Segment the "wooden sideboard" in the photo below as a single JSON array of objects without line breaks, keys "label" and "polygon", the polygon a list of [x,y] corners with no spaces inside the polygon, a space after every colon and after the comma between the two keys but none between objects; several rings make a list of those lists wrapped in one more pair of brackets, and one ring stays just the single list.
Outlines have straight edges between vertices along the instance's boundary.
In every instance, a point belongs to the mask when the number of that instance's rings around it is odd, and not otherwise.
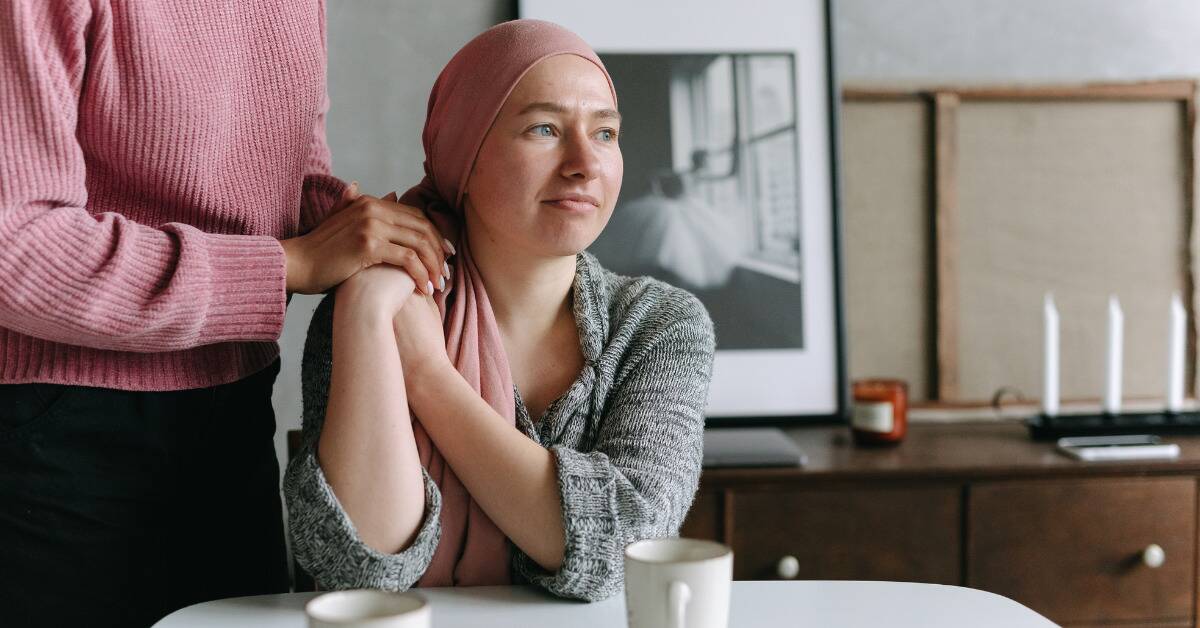
[{"label": "wooden sideboard", "polygon": [[848,428],[836,426],[794,428],[787,432],[809,456],[805,468],[705,469],[698,496],[681,535],[722,541],[733,547],[735,579],[833,579],[896,580],[969,586],[1010,597],[1063,625],[1192,626],[1197,616],[1197,483],[1200,478],[1200,437],[1166,437],[1182,446],[1179,460],[1084,464],[1057,453],[1051,443],[1031,441],[1020,424],[911,425],[905,442],[891,448],[864,448],[853,445]]}]

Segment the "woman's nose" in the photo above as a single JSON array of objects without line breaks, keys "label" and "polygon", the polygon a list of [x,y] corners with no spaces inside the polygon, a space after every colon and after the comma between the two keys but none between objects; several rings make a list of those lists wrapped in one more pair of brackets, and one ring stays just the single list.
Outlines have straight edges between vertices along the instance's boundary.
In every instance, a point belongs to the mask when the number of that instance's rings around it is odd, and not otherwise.
[{"label": "woman's nose", "polygon": [[572,132],[565,143],[561,171],[562,176],[570,178],[580,178],[586,181],[598,178],[602,164],[596,148],[587,134],[583,132]]}]

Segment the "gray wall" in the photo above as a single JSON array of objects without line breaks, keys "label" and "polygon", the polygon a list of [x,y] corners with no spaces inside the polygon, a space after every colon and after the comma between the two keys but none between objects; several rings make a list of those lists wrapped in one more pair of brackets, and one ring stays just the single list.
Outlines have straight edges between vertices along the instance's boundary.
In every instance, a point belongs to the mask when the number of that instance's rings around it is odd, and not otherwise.
[{"label": "gray wall", "polygon": [[[839,65],[843,81],[859,84],[900,83],[957,83],[1068,82],[1200,76],[1200,3],[1195,0],[836,0]],[[487,26],[516,16],[515,2],[491,0],[328,0],[329,76],[332,104],[328,132],[336,175],[360,181],[365,191],[378,195],[416,183],[422,172],[421,131],[428,92],[438,72],[456,49]],[[300,426],[299,365],[305,330],[317,299],[297,296],[290,308],[282,340],[284,365],[275,390],[281,452],[284,431]]]},{"label": "gray wall", "polygon": [[858,83],[955,83],[1066,82],[1187,77],[1200,76],[1200,3],[1195,0],[835,0],[838,14],[836,29],[840,70],[844,81]]}]

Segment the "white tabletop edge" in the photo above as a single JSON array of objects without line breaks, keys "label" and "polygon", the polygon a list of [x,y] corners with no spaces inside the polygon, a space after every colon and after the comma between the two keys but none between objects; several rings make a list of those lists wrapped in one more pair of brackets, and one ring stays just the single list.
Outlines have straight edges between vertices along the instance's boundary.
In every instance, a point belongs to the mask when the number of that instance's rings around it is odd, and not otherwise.
[{"label": "white tabletop edge", "polygon": [[[766,626],[813,625],[851,628],[886,625],[901,628],[954,628],[965,625],[981,628],[1039,628],[1056,625],[1020,603],[996,594],[960,586],[917,583],[865,581],[734,581],[732,590],[730,628]],[[621,594],[592,604],[556,598],[532,586],[421,589],[416,592],[428,599],[433,610],[433,628],[451,628],[486,625],[490,628],[569,625],[580,628],[609,628],[625,625],[625,602]],[[215,626],[258,628],[302,628],[307,625],[302,606],[317,593],[295,593],[225,599],[198,604],[176,611],[156,624],[154,628],[197,628]]]}]

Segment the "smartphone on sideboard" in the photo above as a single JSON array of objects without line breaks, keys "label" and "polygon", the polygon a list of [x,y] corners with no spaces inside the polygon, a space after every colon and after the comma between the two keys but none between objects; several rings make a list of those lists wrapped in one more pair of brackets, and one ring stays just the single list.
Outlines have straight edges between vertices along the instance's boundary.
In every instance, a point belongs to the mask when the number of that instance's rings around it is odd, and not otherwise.
[{"label": "smartphone on sideboard", "polygon": [[1160,436],[1148,435],[1123,435],[1058,438],[1057,447],[1060,452],[1077,459],[1085,461],[1113,461],[1124,460],[1169,459],[1179,458],[1180,452],[1179,445],[1172,443],[1163,443]]}]

